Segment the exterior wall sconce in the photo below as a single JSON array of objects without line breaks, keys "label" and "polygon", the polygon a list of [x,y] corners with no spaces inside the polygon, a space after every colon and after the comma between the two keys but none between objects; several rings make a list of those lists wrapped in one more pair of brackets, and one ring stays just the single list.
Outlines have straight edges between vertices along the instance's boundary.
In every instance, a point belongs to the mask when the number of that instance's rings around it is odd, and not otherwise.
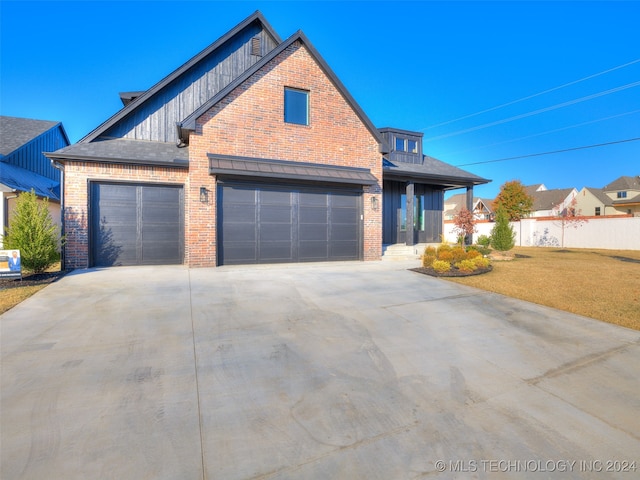
[{"label": "exterior wall sconce", "polygon": [[370,199],[371,203],[371,207],[373,211],[377,211],[379,206],[379,202],[378,197],[374,196],[373,195]]},{"label": "exterior wall sconce", "polygon": [[200,187],[200,202],[203,203],[208,203],[209,199],[209,192],[206,187],[202,186],[204,187]]}]

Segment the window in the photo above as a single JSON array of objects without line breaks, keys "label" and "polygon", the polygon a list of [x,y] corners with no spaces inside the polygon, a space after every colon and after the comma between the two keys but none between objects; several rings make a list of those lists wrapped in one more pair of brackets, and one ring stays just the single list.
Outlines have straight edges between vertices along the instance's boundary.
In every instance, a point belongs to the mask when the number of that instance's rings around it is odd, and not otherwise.
[{"label": "window", "polygon": [[627,192],[625,191],[619,191],[621,192],[617,192],[617,198],[621,199],[622,198],[627,198]]},{"label": "window", "polygon": [[405,138],[399,137],[395,137],[395,150],[400,151],[412,153],[418,153],[417,141]]},{"label": "window", "polygon": [[601,214],[601,207],[595,207],[595,216],[600,216]]},{"label": "window", "polygon": [[285,88],[284,95],[284,122],[301,125],[309,125],[309,92],[295,89]]}]

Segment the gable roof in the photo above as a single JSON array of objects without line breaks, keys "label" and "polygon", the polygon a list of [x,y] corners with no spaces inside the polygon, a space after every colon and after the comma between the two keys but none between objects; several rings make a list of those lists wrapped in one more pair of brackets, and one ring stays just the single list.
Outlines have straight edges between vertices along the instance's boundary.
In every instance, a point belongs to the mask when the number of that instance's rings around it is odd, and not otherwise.
[{"label": "gable roof", "polygon": [[60,201],[60,182],[46,177],[21,167],[9,164],[5,162],[0,162],[0,184],[5,185],[14,191],[29,192],[33,190],[36,195],[58,201]]},{"label": "gable roof", "polygon": [[603,189],[599,188],[584,187],[584,191],[585,190],[589,192],[599,201],[603,204],[606,205],[612,205],[613,203],[610,197],[605,193],[604,193]]},{"label": "gable roof", "polygon": [[62,122],[30,119],[6,116],[0,116],[0,156],[6,156],[51,129],[61,124]]},{"label": "gable roof", "polygon": [[[183,120],[178,126],[183,131],[194,131],[196,127],[196,120],[228,95],[236,88],[257,72],[268,63],[296,42],[301,42],[307,49],[311,55],[357,115],[378,142],[382,153],[388,153],[388,147],[381,134],[322,57],[303,32],[299,30],[264,56],[261,60],[250,67],[242,74]],[[189,135],[181,135],[183,139]]]},{"label": "gable roof", "polygon": [[557,189],[537,191],[530,193],[534,200],[533,204],[532,211],[551,210],[561,204],[570,195],[574,188],[566,188],[564,189]]},{"label": "gable roof", "polygon": [[385,178],[403,181],[404,180],[419,180],[423,182],[432,182],[442,186],[446,189],[452,189],[489,183],[491,180],[486,179],[448,164],[432,157],[424,155],[422,164],[413,164],[402,162],[393,162],[385,158],[383,161],[383,174]]},{"label": "gable roof", "polygon": [[605,186],[602,190],[606,192],[609,191],[635,190],[640,190],[640,176],[622,176],[617,179],[611,183]]},{"label": "gable roof", "polygon": [[124,98],[120,96],[126,106],[80,140],[79,143],[91,142],[95,140],[128,115],[139,106],[150,98],[219,48],[241,31],[255,22],[259,22],[273,39],[278,43],[282,42],[280,38],[263,16],[261,12],[256,11],[209,46],[203,50],[177,69],[161,80],[149,89],[143,92],[124,92]]}]

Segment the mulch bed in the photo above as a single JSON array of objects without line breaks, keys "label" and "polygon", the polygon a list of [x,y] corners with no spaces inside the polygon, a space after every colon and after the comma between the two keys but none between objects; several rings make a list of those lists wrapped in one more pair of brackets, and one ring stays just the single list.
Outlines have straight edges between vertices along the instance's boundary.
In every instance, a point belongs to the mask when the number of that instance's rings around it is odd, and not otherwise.
[{"label": "mulch bed", "polygon": [[480,268],[472,272],[465,272],[454,268],[448,272],[442,273],[436,272],[433,268],[421,267],[409,269],[411,271],[419,273],[436,277],[464,277],[484,274],[493,270],[491,265],[486,268]]},{"label": "mulch bed", "polygon": [[48,284],[54,282],[66,274],[66,271],[60,271],[56,272],[48,272],[36,274],[25,274],[22,279],[0,279],[0,290],[22,287]]}]

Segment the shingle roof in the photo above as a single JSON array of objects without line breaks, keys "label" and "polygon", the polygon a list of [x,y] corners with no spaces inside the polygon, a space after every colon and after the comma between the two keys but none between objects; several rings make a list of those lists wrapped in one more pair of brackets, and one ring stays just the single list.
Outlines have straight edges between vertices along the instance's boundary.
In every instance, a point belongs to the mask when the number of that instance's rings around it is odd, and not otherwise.
[{"label": "shingle roof", "polygon": [[466,171],[453,166],[429,156],[425,155],[424,160],[422,164],[415,164],[400,162],[398,161],[394,162],[384,159],[383,166],[383,173],[386,178],[411,179],[433,181],[448,188],[460,188],[465,186],[485,184],[491,181],[483,178]]},{"label": "shingle roof", "polygon": [[596,197],[602,204],[607,205],[612,205],[613,201],[612,200],[608,195],[604,193],[603,189],[597,188],[585,187],[585,190],[589,191],[592,195]]},{"label": "shingle roof", "polygon": [[567,188],[565,189],[556,189],[534,192],[530,195],[534,198],[533,211],[550,210],[559,205],[567,198],[574,188]]},{"label": "shingle roof", "polygon": [[11,153],[40,135],[61,123],[54,121],[39,120],[6,116],[0,116],[0,155],[5,156]]},{"label": "shingle roof", "polygon": [[617,179],[611,183],[602,188],[603,191],[611,191],[634,190],[640,190],[640,176],[634,176],[636,177],[628,176],[622,176]]},{"label": "shingle roof", "polygon": [[125,139],[111,139],[106,140],[74,144],[52,153],[46,153],[47,157],[58,160],[105,161],[112,163],[131,163],[145,165],[180,167],[188,168],[188,148],[179,148],[173,143],[152,142],[148,141]]}]

